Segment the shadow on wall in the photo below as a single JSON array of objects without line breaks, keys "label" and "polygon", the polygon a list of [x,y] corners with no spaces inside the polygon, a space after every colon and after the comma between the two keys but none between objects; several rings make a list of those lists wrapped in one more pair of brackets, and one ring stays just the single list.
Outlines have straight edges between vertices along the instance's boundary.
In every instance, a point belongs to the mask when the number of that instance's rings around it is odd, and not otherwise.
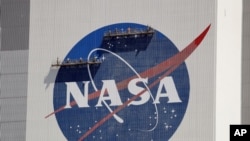
[{"label": "shadow on wall", "polygon": [[[68,67],[61,67],[59,68],[55,67],[54,69],[52,66],[47,76],[45,77],[44,82],[46,85],[46,90],[48,87],[51,83],[64,82],[74,82],[85,81],[89,81],[90,79],[88,72],[87,66],[81,66],[83,67],[75,66],[72,66]],[[100,66],[101,65],[90,65],[90,68],[92,76],[95,76]]]}]

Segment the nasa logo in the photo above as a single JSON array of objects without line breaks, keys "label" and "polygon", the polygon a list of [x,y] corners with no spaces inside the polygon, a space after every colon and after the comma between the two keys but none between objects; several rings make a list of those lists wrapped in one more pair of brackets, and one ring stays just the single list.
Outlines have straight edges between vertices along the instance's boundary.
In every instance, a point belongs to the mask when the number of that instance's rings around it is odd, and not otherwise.
[{"label": "nasa logo", "polygon": [[144,141],[156,141],[169,140],[180,124],[184,116],[188,104],[190,87],[188,71],[184,60],[194,51],[204,38],[210,27],[210,25],[189,45],[184,50],[180,51],[177,48],[168,38],[158,31],[150,27],[144,25],[132,23],[121,23],[106,26],[92,32],[78,42],[70,51],[62,62],[54,65],[60,67],[58,71],[54,86],[53,102],[54,106],[54,112],[45,117],[47,118],[54,114],[60,128],[67,140],[76,140],[133,141],[143,140]]}]

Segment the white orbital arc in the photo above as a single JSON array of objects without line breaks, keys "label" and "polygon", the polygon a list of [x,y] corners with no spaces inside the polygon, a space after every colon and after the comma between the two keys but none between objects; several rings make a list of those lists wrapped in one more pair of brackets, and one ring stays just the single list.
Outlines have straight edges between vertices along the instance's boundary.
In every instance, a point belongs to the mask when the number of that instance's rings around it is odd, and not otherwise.
[{"label": "white orbital arc", "polygon": [[[137,76],[137,77],[142,79],[141,77],[133,67],[125,60],[121,57],[115,53],[111,51],[101,48],[96,48],[92,50],[91,50],[89,54],[88,55],[87,59],[89,60],[92,53],[99,50],[107,52],[115,56],[128,66]],[[154,127],[148,130],[139,130],[142,131],[152,131],[157,127],[158,123],[158,109],[156,104],[154,104],[154,105],[156,112],[156,122]],[[87,66],[88,72],[90,79],[91,82],[95,90],[95,91],[99,91],[98,90],[93,80],[93,78],[90,71],[89,64]],[[116,114],[113,115],[116,120],[120,123],[123,123],[124,121],[123,119]],[[147,85],[143,82],[144,85],[150,94],[150,96],[153,100],[154,102],[154,98],[150,90]],[[103,101],[104,104],[111,113],[113,112],[113,111],[105,101]]]}]

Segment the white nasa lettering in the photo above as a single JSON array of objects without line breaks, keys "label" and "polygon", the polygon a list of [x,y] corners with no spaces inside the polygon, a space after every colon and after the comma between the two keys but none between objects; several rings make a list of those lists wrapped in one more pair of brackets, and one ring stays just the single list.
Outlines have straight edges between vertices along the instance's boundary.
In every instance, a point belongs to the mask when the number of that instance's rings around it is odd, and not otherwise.
[{"label": "white nasa lettering", "polygon": [[[182,102],[179,97],[177,90],[174,84],[173,78],[171,77],[166,77],[164,78],[160,81],[160,82],[157,92],[156,97],[154,103],[156,104],[160,103],[160,97],[167,97],[168,99],[167,103],[177,103]],[[166,92],[167,93],[161,93],[163,88],[165,88]]]},{"label": "white nasa lettering", "polygon": [[[138,78],[131,80],[128,85],[128,89],[131,94],[136,95],[145,89],[145,88],[137,86],[136,84],[140,82],[144,83],[148,83],[148,78]],[[140,96],[141,100],[139,101],[133,101],[128,105],[141,105],[145,103],[150,99],[150,95],[148,91],[146,91]]]},{"label": "white nasa lettering", "polygon": [[84,86],[84,94],[83,96],[78,86],[77,87],[77,83],[67,82],[66,81],[67,90],[66,94],[67,94],[66,100],[66,104],[65,108],[72,108],[70,104],[70,94],[72,95],[79,107],[89,107],[88,102],[88,87],[89,81],[85,81],[83,82]]},{"label": "white nasa lettering", "polygon": [[[160,81],[159,85],[155,99],[152,104],[160,104],[160,98],[166,98],[168,99],[167,103],[178,103],[182,102],[179,96],[172,77],[165,77]],[[103,83],[99,98],[97,104],[94,106],[98,107],[102,107],[104,102],[109,101],[110,101],[109,107],[110,106],[119,106],[123,104],[120,97],[118,89],[116,85],[115,80],[102,80]],[[72,108],[70,104],[70,96],[72,95],[79,108],[87,107],[91,107],[88,104],[88,93],[89,81],[85,81],[83,82],[84,86],[84,94],[82,94],[82,93],[76,82],[66,82],[67,90],[66,103],[65,108]],[[134,96],[143,91],[146,88],[138,86],[137,84],[141,82],[145,84],[149,83],[148,82],[148,78],[136,78],[131,80],[128,84],[128,91]],[[136,101],[136,100],[132,101],[129,105],[135,105],[135,106],[144,104],[148,102],[150,98],[150,92],[146,90],[141,96],[140,94],[140,99]],[[162,92],[164,88],[166,92]]]},{"label": "white nasa lettering", "polygon": [[[103,80],[103,85],[101,90],[99,99],[97,104],[96,107],[98,107],[102,106],[101,102],[106,100],[110,100],[111,102],[109,106],[115,106],[122,105],[122,104],[119,94],[116,84],[114,80]],[[107,90],[107,92],[108,96],[104,96],[104,95]]]}]

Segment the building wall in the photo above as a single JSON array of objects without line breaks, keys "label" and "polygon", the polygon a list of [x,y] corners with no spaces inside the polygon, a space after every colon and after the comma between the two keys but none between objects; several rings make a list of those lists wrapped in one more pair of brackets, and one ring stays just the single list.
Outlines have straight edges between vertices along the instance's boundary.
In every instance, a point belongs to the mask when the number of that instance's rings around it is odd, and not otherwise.
[{"label": "building wall", "polygon": [[250,2],[247,0],[243,0],[243,18],[242,37],[242,112],[242,124],[250,124],[250,92],[250,74],[249,76],[250,68],[250,62],[249,64],[250,58],[250,35],[250,11],[248,7],[250,6]]},{"label": "building wall", "polygon": [[[28,91],[27,127],[26,140],[66,140],[57,123],[56,117],[53,115],[45,119],[45,116],[54,111],[53,106],[53,96],[54,82],[58,71],[50,68],[52,62],[55,62],[57,57],[62,60],[72,48],[79,41],[90,33],[104,26],[117,23],[138,23],[151,26],[160,31],[173,41],[179,50],[183,49],[201,33],[211,23],[211,27],[206,37],[199,47],[186,61],[189,72],[190,80],[190,99],[186,113],[180,125],[171,140],[210,141],[214,140],[215,120],[215,64],[216,30],[216,1],[199,0],[183,1],[160,1],[154,2],[149,0],[129,1],[122,0],[120,1],[113,0],[108,2],[94,0],[83,1],[77,0],[70,3],[66,0],[35,0],[31,1],[30,30],[29,62]],[[32,130],[39,125],[39,127],[36,131]]]},{"label": "building wall", "polygon": [[[182,1],[166,1],[154,2],[142,0],[140,1],[109,1],[109,3],[97,1],[75,1],[70,3],[66,0],[0,0],[1,11],[0,28],[1,33],[0,56],[0,140],[6,141],[21,140],[66,140],[57,124],[56,118],[52,116],[48,119],[43,118],[54,109],[52,100],[53,86],[57,71],[49,69],[51,64],[57,57],[64,58],[67,53],[77,42],[89,33],[103,26],[114,23],[127,22],[133,22],[152,26],[165,34],[174,41],[177,47],[181,50],[209,24],[212,25],[208,35],[197,51],[186,62],[189,69],[191,85],[190,98],[188,109],[183,121],[171,140],[210,141],[215,139],[215,132],[223,136],[227,136],[228,130],[224,130],[230,123],[222,124],[223,128],[216,128],[220,130],[215,131],[215,124],[220,125],[220,122],[215,123],[215,92],[215,64],[216,40],[217,22],[216,24],[217,1],[198,0]],[[250,115],[249,110],[249,54],[249,4],[248,0],[243,0],[242,65],[242,114],[241,119],[243,124],[249,124]],[[231,15],[224,8],[224,17]],[[219,140],[225,138],[219,136]]]},{"label": "building wall", "polygon": [[27,100],[28,78],[28,64],[29,24],[29,9],[30,5],[29,0],[0,0],[1,16],[1,34],[0,57],[0,140],[6,141],[21,140],[25,140],[26,136],[26,128]]}]

